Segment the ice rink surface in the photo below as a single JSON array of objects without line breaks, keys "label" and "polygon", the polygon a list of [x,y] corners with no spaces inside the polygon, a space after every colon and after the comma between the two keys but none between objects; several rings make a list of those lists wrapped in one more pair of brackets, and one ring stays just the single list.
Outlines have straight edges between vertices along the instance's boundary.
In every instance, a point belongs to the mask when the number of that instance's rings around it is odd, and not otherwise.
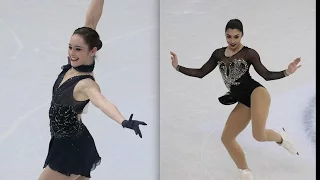
[{"label": "ice rink surface", "polygon": [[224,30],[226,24],[230,19],[237,18],[243,22],[244,30],[243,44],[255,49],[260,55],[262,63],[271,71],[282,71],[296,58],[301,56],[302,66],[296,73],[289,77],[279,80],[266,82],[256,73],[252,67],[250,71],[253,78],[264,84],[271,94],[272,102],[266,127],[279,131],[283,127],[294,140],[301,156],[294,156],[274,143],[260,143],[254,140],[251,131],[251,123],[238,138],[239,143],[244,149],[249,166],[253,171],[256,180],[299,180],[303,179],[314,180],[316,171],[315,160],[315,61],[315,0],[299,1],[275,1],[260,1],[184,0],[161,0],[160,40],[160,98],[160,143],[160,172],[162,180],[239,180],[238,171],[221,142],[220,138],[226,120],[234,105],[224,106],[219,103],[217,98],[228,91],[223,83],[219,70],[216,69],[204,78],[200,79],[189,77],[177,72],[172,68],[169,51],[174,51],[178,56],[180,65],[193,68],[199,68],[207,61],[214,50],[226,45]]},{"label": "ice rink surface", "polygon": [[[84,25],[85,16],[90,0],[15,0],[1,0],[0,5],[0,59],[1,63],[0,80],[1,84],[0,103],[0,179],[7,180],[36,180],[41,172],[47,152],[50,138],[48,114],[53,83],[61,70],[61,66],[67,63],[67,57],[69,39],[75,29]],[[103,93],[109,100],[115,104],[125,117],[129,118],[130,114],[134,114],[133,118],[144,121],[149,125],[141,127],[143,138],[141,139],[131,130],[126,130],[105,115],[90,103],[88,113],[83,116],[83,120],[93,136],[103,162],[92,173],[92,179],[135,180],[156,180],[159,176],[159,111],[159,50],[159,12],[159,2],[155,0],[129,1],[106,0],[104,8],[104,12],[97,28],[103,42],[103,47],[98,53],[95,71],[96,80],[100,85]]]}]

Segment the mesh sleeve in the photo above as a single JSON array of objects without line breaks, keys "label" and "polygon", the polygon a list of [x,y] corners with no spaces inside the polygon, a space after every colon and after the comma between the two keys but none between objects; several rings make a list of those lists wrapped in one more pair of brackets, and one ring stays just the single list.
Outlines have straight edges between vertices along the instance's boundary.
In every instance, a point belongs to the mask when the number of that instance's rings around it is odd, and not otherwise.
[{"label": "mesh sleeve", "polygon": [[249,49],[247,56],[248,56],[249,61],[253,66],[256,72],[267,81],[280,79],[285,77],[285,70],[281,71],[269,71],[262,63],[260,59],[260,57],[258,53],[254,50],[253,49]]},{"label": "mesh sleeve", "polygon": [[217,65],[218,59],[217,54],[217,50],[215,50],[212,54],[208,61],[200,68],[189,68],[181,66],[180,65],[178,71],[188,76],[200,78],[202,78],[204,77],[215,69]]}]

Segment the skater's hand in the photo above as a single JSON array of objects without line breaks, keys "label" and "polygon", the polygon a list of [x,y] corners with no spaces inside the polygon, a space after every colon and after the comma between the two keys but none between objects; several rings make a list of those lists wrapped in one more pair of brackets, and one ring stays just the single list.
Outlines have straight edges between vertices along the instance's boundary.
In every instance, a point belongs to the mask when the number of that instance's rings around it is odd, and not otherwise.
[{"label": "skater's hand", "polygon": [[287,75],[290,75],[294,73],[297,69],[301,67],[301,65],[298,65],[301,60],[301,58],[296,58],[295,60],[288,65],[288,69],[286,71]]},{"label": "skater's hand", "polygon": [[132,113],[129,119],[130,120],[124,120],[122,123],[123,128],[127,128],[131,129],[135,131],[136,135],[137,135],[141,136],[139,137],[142,138],[142,134],[139,128],[139,125],[148,125],[144,122],[135,120],[132,120],[133,115]]},{"label": "skater's hand", "polygon": [[170,51],[172,63],[172,66],[176,69],[178,65],[178,60],[177,55],[173,52]]}]

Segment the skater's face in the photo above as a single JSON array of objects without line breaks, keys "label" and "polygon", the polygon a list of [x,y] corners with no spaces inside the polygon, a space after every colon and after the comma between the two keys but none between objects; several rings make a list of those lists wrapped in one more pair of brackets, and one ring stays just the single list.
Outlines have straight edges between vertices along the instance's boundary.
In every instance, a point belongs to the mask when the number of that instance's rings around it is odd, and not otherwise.
[{"label": "skater's face", "polygon": [[94,56],[97,50],[96,48],[93,48],[91,51],[88,46],[85,42],[83,38],[79,35],[78,34],[74,34],[71,38],[69,43],[69,47],[68,54],[70,58],[71,65],[74,67],[76,67],[82,65],[88,65],[92,63],[93,59]]},{"label": "skater's face", "polygon": [[242,32],[237,29],[229,29],[231,28],[227,29],[226,34],[225,32],[227,42],[230,49],[237,49],[241,44]]}]

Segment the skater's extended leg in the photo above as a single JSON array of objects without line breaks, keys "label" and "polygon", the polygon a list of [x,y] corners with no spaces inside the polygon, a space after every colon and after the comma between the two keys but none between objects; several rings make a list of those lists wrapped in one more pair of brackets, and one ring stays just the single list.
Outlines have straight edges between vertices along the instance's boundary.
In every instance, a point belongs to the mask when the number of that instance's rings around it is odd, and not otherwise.
[{"label": "skater's extended leg", "polygon": [[252,127],[253,137],[258,141],[262,142],[265,141],[272,141],[276,142],[283,147],[293,154],[298,154],[292,140],[290,139],[284,130],[282,132],[278,133],[273,130],[269,129],[265,129],[266,123],[268,116],[271,99],[269,94],[267,90],[266,89],[262,87],[257,87],[253,92],[251,96],[251,107]]}]

